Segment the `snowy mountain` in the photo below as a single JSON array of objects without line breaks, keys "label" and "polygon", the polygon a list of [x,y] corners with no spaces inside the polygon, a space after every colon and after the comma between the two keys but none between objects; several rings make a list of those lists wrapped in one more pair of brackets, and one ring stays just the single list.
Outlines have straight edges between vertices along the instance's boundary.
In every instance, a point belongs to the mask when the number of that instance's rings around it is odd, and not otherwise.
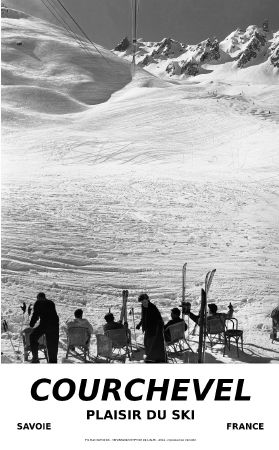
[{"label": "snowy mountain", "polygon": [[274,35],[270,42],[271,42],[270,51],[270,60],[273,66],[279,68],[279,31],[275,33],[274,34]]},{"label": "snowy mountain", "polygon": [[[208,72],[207,67],[232,62],[231,66],[232,70],[248,67],[252,65],[258,65],[266,62],[273,67],[278,67],[278,62],[279,42],[278,33],[273,33],[268,30],[268,26],[262,28],[251,24],[245,31],[237,29],[220,42],[216,39],[208,39],[203,41],[196,45],[187,45],[170,38],[166,38],[159,42],[145,42],[139,38],[137,45],[136,58],[137,64],[147,69],[152,73],[171,77],[176,76],[183,78],[197,75]],[[132,58],[133,48],[127,37],[120,44],[115,47],[114,52],[118,55],[130,61]],[[214,66],[209,68],[214,71]]]},{"label": "snowy mountain", "polygon": [[276,67],[276,62],[273,53],[278,54],[279,44],[278,32],[274,34],[266,29],[251,25],[244,31],[237,29],[220,43],[220,47],[234,58],[236,59],[236,66],[239,68],[244,68],[249,66],[268,62]]},{"label": "snowy mountain", "polygon": [[[218,64],[231,61],[231,57],[222,50],[219,46],[219,42],[215,39],[212,41],[208,39],[196,45],[187,45],[170,38],[166,38],[159,42],[144,42],[142,39],[138,39],[136,56],[137,64],[145,68],[151,72],[164,74],[169,76],[178,75],[194,76],[206,72],[202,69],[202,65],[207,63]],[[132,58],[133,49],[127,37],[114,49],[116,54],[130,61]]]}]

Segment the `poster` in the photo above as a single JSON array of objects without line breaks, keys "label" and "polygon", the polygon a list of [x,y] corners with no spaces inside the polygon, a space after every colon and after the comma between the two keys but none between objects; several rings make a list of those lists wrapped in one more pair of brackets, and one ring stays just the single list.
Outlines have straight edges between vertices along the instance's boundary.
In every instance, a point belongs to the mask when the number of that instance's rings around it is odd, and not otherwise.
[{"label": "poster", "polygon": [[[278,44],[278,2],[230,1],[129,0],[42,0],[7,0],[2,3],[2,201],[1,382],[1,444],[22,448],[64,445],[68,448],[113,448],[133,446],[140,448],[196,448],[276,445],[278,365],[278,170]],[[36,339],[28,334],[39,321],[37,298],[59,315],[59,330],[52,324],[40,341],[39,364],[32,364],[29,339],[36,359]],[[114,320],[125,339],[124,353],[112,355],[113,333],[104,333],[104,325]],[[80,329],[74,339],[84,339],[84,346],[70,340],[70,325]],[[179,325],[168,336],[161,327],[170,321]],[[172,346],[170,340],[182,323],[182,338]],[[58,344],[57,364],[46,364],[46,356],[55,358]],[[141,294],[147,294],[151,303],[144,304]],[[92,336],[87,342],[87,328]]]}]

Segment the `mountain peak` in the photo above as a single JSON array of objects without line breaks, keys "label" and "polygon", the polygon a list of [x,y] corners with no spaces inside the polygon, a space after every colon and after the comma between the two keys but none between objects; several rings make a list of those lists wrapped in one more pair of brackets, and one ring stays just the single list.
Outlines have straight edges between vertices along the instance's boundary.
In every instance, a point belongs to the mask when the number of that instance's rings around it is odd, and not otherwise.
[{"label": "mountain peak", "polygon": [[[170,77],[178,76],[183,77],[195,76],[202,73],[208,72],[208,68],[202,66],[209,65],[218,65],[229,62],[233,63],[234,69],[242,69],[252,65],[260,64],[268,61],[268,63],[277,68],[279,63],[278,48],[278,36],[269,31],[268,21],[265,21],[262,27],[255,25],[250,25],[245,29],[238,28],[232,32],[221,42],[215,37],[206,39],[197,44],[191,45],[180,42],[170,37],[164,37],[160,42],[145,42],[141,39],[138,39],[136,49],[136,58],[137,64],[143,66],[152,73]],[[127,36],[115,47],[114,51],[120,56],[132,61],[133,47]]]}]

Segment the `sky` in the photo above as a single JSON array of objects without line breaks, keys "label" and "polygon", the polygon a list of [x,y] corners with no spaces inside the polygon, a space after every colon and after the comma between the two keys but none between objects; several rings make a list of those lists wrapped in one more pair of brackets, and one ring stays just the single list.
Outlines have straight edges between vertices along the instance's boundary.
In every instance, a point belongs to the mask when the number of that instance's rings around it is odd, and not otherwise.
[{"label": "sky", "polygon": [[[147,41],[159,41],[165,37],[171,37],[187,44],[195,44],[209,37],[216,37],[221,40],[238,27],[244,28],[252,24],[261,25],[264,19],[269,19],[271,30],[279,30],[279,0],[139,0],[140,5],[139,14],[139,25],[138,36]],[[61,0],[66,7],[94,42],[102,45],[107,48],[112,48],[125,36],[131,36],[131,0]],[[51,21],[55,23],[55,19],[49,12],[41,0],[1,0],[4,4]],[[57,0],[44,0],[44,2],[51,2],[57,5]]]}]

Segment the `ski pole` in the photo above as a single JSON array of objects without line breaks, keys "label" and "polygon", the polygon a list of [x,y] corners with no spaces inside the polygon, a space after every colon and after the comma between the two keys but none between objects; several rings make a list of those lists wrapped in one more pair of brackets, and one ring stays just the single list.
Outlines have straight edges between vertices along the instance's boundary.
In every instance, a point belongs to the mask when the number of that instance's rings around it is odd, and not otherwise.
[{"label": "ski pole", "polygon": [[199,327],[200,327],[199,331],[199,335],[198,356],[198,363],[204,363],[203,345],[205,336],[205,325],[204,321],[205,321],[206,300],[206,293],[204,289],[202,289],[201,292],[201,304],[199,322]]},{"label": "ski pole", "polygon": [[23,326],[25,315],[25,314],[27,307],[25,302],[23,302],[23,303],[20,307],[22,310],[22,317],[20,329],[20,333],[18,345],[17,349],[17,353],[19,353],[20,346],[21,342],[20,337],[22,332]]},{"label": "ski pole", "polygon": [[6,320],[4,320],[3,323],[3,328],[6,333],[7,331],[8,337],[9,338],[15,357],[17,358],[15,359],[20,359],[16,351],[13,343],[11,337],[10,332],[8,326],[8,324]]},{"label": "ski pole", "polygon": [[[183,266],[182,271],[182,306],[185,302],[186,292],[186,276],[187,264],[186,262]],[[182,307],[182,319],[184,320],[185,315],[184,312],[183,305]]]},{"label": "ski pole", "polygon": [[[189,347],[190,335],[189,324],[190,318],[188,314],[187,324],[187,328],[188,340],[188,345]],[[187,354],[187,363],[189,363],[189,354]]]},{"label": "ski pole", "polygon": [[134,335],[136,350],[138,350],[137,338],[136,333],[135,319],[134,314],[134,308],[131,309],[133,321]]}]

